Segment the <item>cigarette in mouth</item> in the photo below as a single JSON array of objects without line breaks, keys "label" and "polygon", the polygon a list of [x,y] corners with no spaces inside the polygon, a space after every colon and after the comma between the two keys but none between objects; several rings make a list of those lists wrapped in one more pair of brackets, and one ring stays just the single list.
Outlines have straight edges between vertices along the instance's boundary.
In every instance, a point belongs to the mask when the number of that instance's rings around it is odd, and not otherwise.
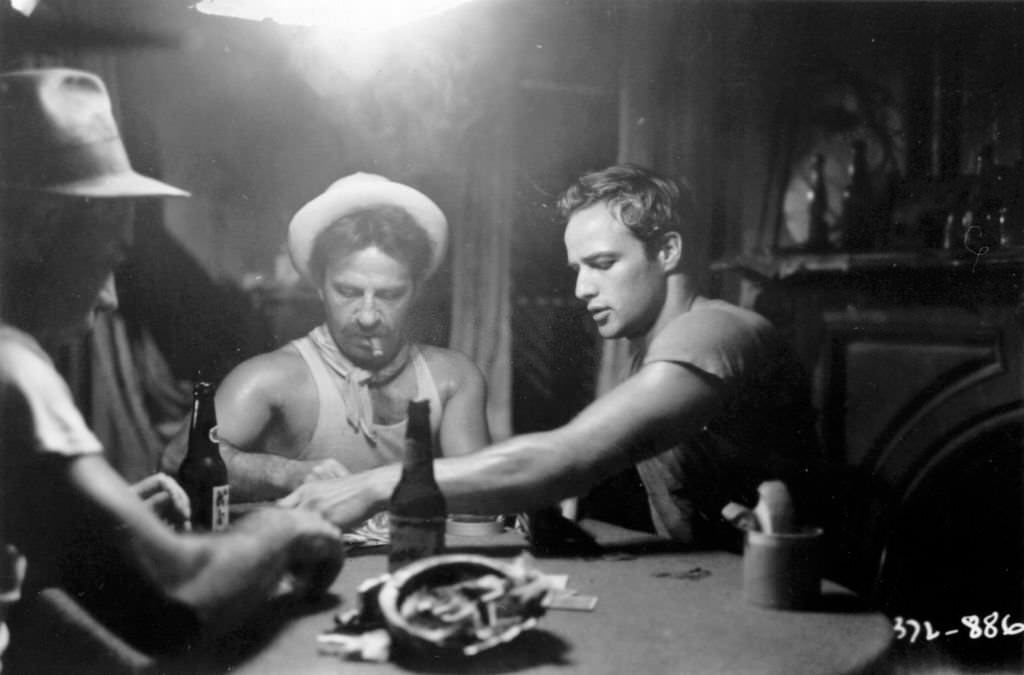
[{"label": "cigarette in mouth", "polygon": [[383,356],[383,350],[381,344],[380,338],[370,338],[370,345],[373,357],[379,357]]}]

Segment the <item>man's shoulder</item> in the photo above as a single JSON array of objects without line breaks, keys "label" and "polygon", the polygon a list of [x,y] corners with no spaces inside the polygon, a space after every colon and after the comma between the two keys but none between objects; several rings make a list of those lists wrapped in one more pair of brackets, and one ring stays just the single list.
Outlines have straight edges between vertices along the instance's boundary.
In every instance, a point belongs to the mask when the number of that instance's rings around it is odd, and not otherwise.
[{"label": "man's shoulder", "polygon": [[35,340],[23,332],[8,326],[1,326],[0,331],[0,381],[7,384],[29,383],[37,386],[49,383],[53,380],[60,380],[60,377],[49,358]]},{"label": "man's shoulder", "polygon": [[767,319],[755,312],[724,301],[710,300],[696,306],[689,311],[676,317],[652,338],[652,352],[655,347],[683,343],[693,346],[704,345],[710,347],[717,345],[734,348],[752,347],[767,340],[771,340],[775,334],[775,329]]},{"label": "man's shoulder", "polygon": [[26,333],[12,326],[0,323],[0,354],[6,358],[10,358],[31,353],[36,358],[41,358],[45,360],[44,352],[36,340]]},{"label": "man's shoulder", "polygon": [[448,371],[463,371],[469,369],[476,369],[475,365],[469,357],[463,353],[452,349],[433,345],[417,344],[416,346],[432,370],[437,369]]},{"label": "man's shoulder", "polygon": [[308,368],[299,352],[289,344],[267,353],[257,355],[245,360],[228,373],[219,389],[227,391],[248,392],[256,389],[270,394],[292,390],[309,380]]},{"label": "man's shoulder", "polygon": [[770,322],[760,314],[752,310],[721,300],[713,299],[697,304],[689,311],[677,317],[667,328],[686,329],[695,326],[706,326],[734,331],[758,333],[773,330]]},{"label": "man's shoulder", "polygon": [[758,367],[764,359],[775,351],[778,337],[770,322],[757,313],[723,301],[710,300],[702,302],[689,311],[676,317],[662,328],[653,338],[644,355],[643,364],[664,361],[683,363],[726,381],[733,380]]},{"label": "man's shoulder", "polygon": [[431,374],[439,386],[449,382],[457,389],[471,382],[476,382],[483,379],[482,373],[477,365],[465,354],[456,350],[432,345],[417,344],[416,346],[423,357]]},{"label": "man's shoulder", "polygon": [[0,402],[4,414],[16,411],[15,419],[6,420],[15,429],[23,429],[21,422],[28,419],[36,448],[49,453],[71,456],[102,451],[102,446],[89,429],[77,408],[65,381],[55,368],[49,357],[32,337],[18,330],[5,326],[0,331]]}]

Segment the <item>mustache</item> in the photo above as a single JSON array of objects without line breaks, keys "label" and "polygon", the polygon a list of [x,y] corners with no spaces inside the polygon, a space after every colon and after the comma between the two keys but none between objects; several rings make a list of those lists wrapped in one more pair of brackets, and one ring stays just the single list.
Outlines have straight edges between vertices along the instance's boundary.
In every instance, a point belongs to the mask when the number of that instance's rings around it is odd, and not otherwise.
[{"label": "mustache", "polygon": [[356,328],[342,329],[341,334],[344,338],[360,339],[384,339],[392,335],[393,331],[389,329],[383,329],[379,327],[377,329],[366,331]]}]

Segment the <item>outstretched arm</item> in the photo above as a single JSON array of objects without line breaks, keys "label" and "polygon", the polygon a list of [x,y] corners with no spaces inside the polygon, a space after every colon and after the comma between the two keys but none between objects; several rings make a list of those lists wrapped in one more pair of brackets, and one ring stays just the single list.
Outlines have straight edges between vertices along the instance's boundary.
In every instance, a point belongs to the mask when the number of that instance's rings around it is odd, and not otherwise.
[{"label": "outstretched arm", "polygon": [[[585,492],[607,477],[644,457],[634,451],[639,441],[682,440],[699,431],[721,407],[722,384],[685,366],[666,362],[651,363],[613,390],[592,403],[567,425],[551,431],[515,437],[476,454],[435,461],[435,474],[453,512],[496,513],[536,509]],[[384,507],[399,474],[399,467],[389,466],[347,478],[304,485],[279,503],[286,506],[300,506],[319,511],[331,521],[344,527]],[[659,446],[652,442],[639,445],[652,455],[658,451]]]}]

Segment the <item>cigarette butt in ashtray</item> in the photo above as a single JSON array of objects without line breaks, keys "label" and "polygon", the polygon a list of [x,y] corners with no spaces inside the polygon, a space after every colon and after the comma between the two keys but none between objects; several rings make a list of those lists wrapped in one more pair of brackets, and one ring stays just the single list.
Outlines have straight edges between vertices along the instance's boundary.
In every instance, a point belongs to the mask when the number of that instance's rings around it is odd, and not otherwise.
[{"label": "cigarette butt in ashtray", "polygon": [[794,506],[787,487],[782,481],[765,481],[758,486],[759,500],[753,511],[761,531],[769,534],[776,533],[790,533],[796,531],[796,519]]}]

